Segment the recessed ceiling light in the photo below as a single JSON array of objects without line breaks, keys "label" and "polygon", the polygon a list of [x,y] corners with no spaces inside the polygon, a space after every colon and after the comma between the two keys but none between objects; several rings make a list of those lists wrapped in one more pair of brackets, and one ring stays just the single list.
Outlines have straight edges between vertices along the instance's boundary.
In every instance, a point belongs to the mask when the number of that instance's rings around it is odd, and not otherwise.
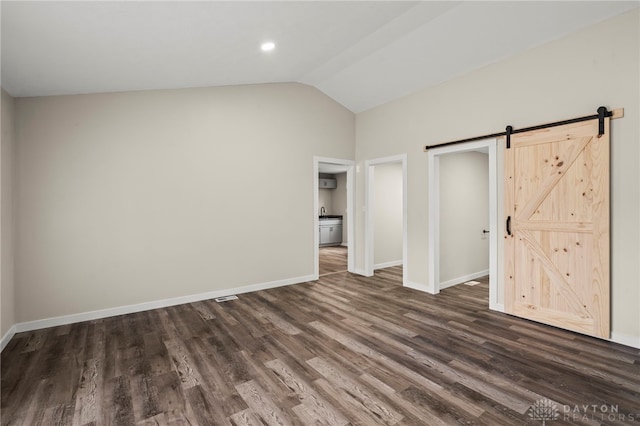
[{"label": "recessed ceiling light", "polygon": [[271,51],[275,49],[275,43],[271,41],[269,41],[261,44],[261,50],[265,52],[267,52]]}]

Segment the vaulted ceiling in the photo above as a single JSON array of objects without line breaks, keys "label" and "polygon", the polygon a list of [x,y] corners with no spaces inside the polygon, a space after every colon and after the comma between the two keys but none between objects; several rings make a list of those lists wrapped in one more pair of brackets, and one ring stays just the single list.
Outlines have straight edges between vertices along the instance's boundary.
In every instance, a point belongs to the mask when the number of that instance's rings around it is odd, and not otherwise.
[{"label": "vaulted ceiling", "polygon": [[[314,86],[354,112],[359,112],[447,80],[563,36],[636,7],[639,2],[590,1],[540,2],[514,1],[445,1],[404,2],[400,1],[285,1],[115,2],[1,1],[1,86],[15,97],[282,82],[300,82]],[[259,44],[268,40],[275,42],[277,47],[271,52],[262,52]]]}]

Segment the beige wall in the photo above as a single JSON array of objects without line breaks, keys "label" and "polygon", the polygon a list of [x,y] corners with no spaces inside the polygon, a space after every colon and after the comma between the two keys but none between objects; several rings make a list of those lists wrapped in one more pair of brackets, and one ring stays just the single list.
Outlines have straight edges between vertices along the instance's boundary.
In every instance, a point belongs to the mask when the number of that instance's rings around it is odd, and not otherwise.
[{"label": "beige wall", "polygon": [[463,152],[439,156],[440,195],[439,199],[440,233],[440,261],[439,265],[440,289],[459,283],[465,281],[464,277],[488,271],[489,267],[489,239],[481,230],[489,230],[489,170],[488,155],[477,152]]},{"label": "beige wall", "polygon": [[[510,125],[516,128],[594,113],[598,106],[603,105],[613,108],[625,107],[625,117],[612,122],[611,198],[612,286],[612,328],[614,339],[640,345],[640,224],[640,177],[638,163],[640,159],[639,85],[640,57],[639,10],[630,12],[564,38],[404,98],[356,115],[356,158],[360,171],[356,176],[357,187],[356,268],[363,269],[363,192],[364,188],[363,165],[365,160],[408,152],[408,281],[426,286],[428,274],[427,255],[428,229],[427,154],[421,150],[424,145],[497,132]],[[500,245],[498,259],[502,258],[502,249]]]},{"label": "beige wall", "polygon": [[0,338],[4,336],[15,323],[14,284],[13,238],[13,155],[15,139],[14,116],[14,100],[2,89],[1,94],[1,153],[0,200],[1,208],[0,215],[1,219],[0,226],[0,252],[1,256],[0,299],[1,312],[0,319]]},{"label": "beige wall", "polygon": [[[314,89],[302,85],[290,84],[21,99],[16,100],[15,220],[16,224],[15,317],[3,266],[1,331],[7,330],[6,322],[25,321],[309,275],[313,271],[312,180],[312,157],[355,158],[359,165],[356,175],[356,268],[363,270],[364,160],[408,153],[408,281],[421,284],[427,282],[427,157],[421,146],[459,138],[495,132],[510,124],[516,128],[591,113],[600,105],[625,108],[625,117],[612,123],[612,304],[614,337],[640,346],[640,226],[637,219],[640,215],[640,153],[639,14],[637,10],[562,39],[358,115],[354,126],[354,115]],[[5,153],[5,105],[9,99],[3,93],[3,195],[12,188],[5,186]],[[3,196],[3,224],[7,215]]]},{"label": "beige wall", "polygon": [[325,214],[330,215],[332,211],[333,207],[332,200],[332,189],[320,188],[318,192],[318,196],[319,200],[318,205],[318,214],[319,216],[323,207],[325,207]]},{"label": "beige wall", "polygon": [[315,89],[298,83],[17,99],[17,228],[16,301],[17,321],[21,322],[288,279],[311,276],[314,268],[313,199],[313,156],[354,159],[354,114]]},{"label": "beige wall", "polygon": [[374,174],[373,202],[374,236],[374,269],[387,266],[389,263],[402,263],[403,223],[403,186],[402,163],[386,163],[373,166]]},{"label": "beige wall", "polygon": [[[319,216],[323,206],[325,210],[325,214],[332,214],[333,206],[333,189],[319,188],[318,191],[318,214]],[[321,173],[318,175],[320,179],[334,179],[335,177],[334,175],[327,173]]]}]

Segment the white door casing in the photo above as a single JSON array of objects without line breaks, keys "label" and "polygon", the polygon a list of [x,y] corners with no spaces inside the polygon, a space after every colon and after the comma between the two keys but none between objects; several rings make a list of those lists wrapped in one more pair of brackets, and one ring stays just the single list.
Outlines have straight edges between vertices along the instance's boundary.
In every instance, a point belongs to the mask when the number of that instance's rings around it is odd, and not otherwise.
[{"label": "white door casing", "polygon": [[440,237],[439,199],[440,184],[439,173],[439,157],[443,155],[484,149],[488,149],[489,163],[489,273],[489,306],[491,310],[504,311],[504,306],[498,287],[498,271],[500,261],[498,257],[498,207],[503,202],[498,197],[497,139],[488,139],[484,140],[433,148],[428,151],[428,191],[429,197],[428,252],[429,280],[426,288],[420,289],[436,295],[440,291],[439,256]]}]

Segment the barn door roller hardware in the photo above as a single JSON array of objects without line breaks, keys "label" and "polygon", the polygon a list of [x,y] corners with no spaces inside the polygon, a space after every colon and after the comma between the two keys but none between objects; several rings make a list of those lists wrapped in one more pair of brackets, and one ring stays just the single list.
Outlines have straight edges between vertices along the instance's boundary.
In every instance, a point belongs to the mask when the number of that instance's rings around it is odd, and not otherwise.
[{"label": "barn door roller hardware", "polygon": [[616,109],[612,111],[608,111],[606,107],[602,106],[597,109],[597,114],[550,123],[519,129],[515,129],[511,126],[507,126],[504,132],[480,136],[454,141],[433,145],[428,145],[424,147],[424,151],[434,148],[469,142],[506,136],[506,148],[509,149],[511,144],[511,135],[521,133],[569,124],[596,119],[599,121],[599,137],[604,133],[604,122],[605,118],[609,117],[613,119],[624,117],[624,108]]},{"label": "barn door roller hardware", "polygon": [[604,117],[613,117],[613,112],[608,111],[606,107],[602,106],[597,109],[597,114],[588,116],[580,117],[568,120],[544,124],[521,129],[514,130],[512,126],[507,126],[505,134],[506,136],[506,148],[510,149],[510,138],[512,134],[521,133],[553,127],[597,119],[599,120],[599,129],[598,136],[602,136],[604,133]]},{"label": "barn door roller hardware", "polygon": [[510,149],[511,141],[511,136],[513,132],[513,127],[509,125],[509,126],[506,127],[506,133],[505,131],[506,139],[506,148],[509,149]]}]

